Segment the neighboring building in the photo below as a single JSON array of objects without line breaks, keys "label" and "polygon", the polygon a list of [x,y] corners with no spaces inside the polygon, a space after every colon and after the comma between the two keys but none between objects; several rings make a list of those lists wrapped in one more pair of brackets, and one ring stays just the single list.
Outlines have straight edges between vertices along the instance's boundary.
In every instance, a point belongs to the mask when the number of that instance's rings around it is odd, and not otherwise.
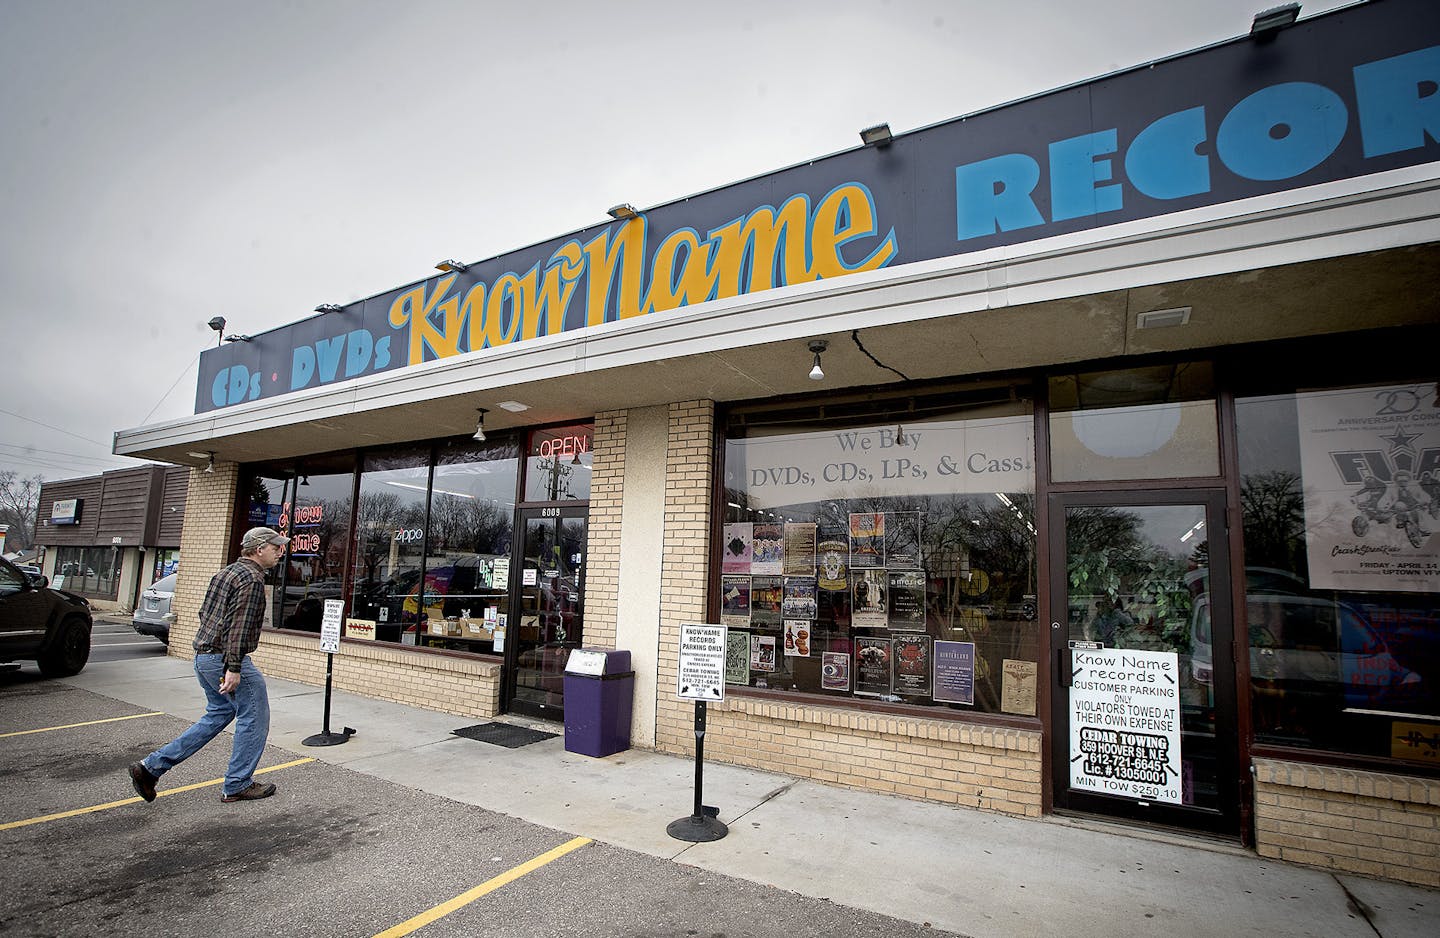
[{"label": "neighboring building", "polygon": [[155,580],[177,569],[183,528],[189,471],[184,467],[151,465],[107,472],[97,476],[43,483],[35,542],[44,550],[43,571],[54,585],[85,595],[97,610],[129,613],[134,609],[141,591]]},{"label": "neighboring building", "polygon": [[709,756],[845,785],[1030,817],[1065,812],[1221,836],[1289,860],[1440,886],[1440,209],[1440,4],[1391,0],[1332,11],[1264,36],[1236,39],[638,212],[617,206],[612,222],[473,264],[203,354],[195,417],[118,433],[115,452],[192,465],[177,608],[190,629],[209,573],[232,557],[243,528],[265,522],[293,536],[257,659],[274,675],[318,683],[326,667],[315,638],[324,599],[341,599],[348,625],[334,677],[344,689],[465,715],[562,714],[565,657],[579,645],[630,650],[636,671],[634,743],[680,754],[693,748],[691,707],[675,698],[679,627],[693,621],[731,626],[728,697],[709,710]]}]

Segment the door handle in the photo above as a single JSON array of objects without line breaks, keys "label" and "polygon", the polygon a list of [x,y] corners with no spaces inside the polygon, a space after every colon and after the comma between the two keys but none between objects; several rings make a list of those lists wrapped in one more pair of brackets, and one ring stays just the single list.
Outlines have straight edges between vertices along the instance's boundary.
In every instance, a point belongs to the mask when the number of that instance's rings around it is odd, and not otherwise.
[{"label": "door handle", "polygon": [[1056,672],[1061,687],[1071,687],[1073,680],[1073,659],[1068,648],[1061,648],[1056,650],[1057,657]]}]

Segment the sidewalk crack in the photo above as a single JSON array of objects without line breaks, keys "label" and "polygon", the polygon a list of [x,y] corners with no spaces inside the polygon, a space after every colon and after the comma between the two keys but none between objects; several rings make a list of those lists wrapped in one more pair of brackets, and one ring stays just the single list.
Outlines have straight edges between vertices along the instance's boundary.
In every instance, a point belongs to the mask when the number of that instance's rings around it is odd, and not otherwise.
[{"label": "sidewalk crack", "polygon": [[1372,917],[1373,913],[1370,907],[1352,893],[1338,876],[1332,873],[1331,875],[1346,897],[1348,910],[1362,918],[1378,938],[1383,938],[1382,934],[1375,924]]}]

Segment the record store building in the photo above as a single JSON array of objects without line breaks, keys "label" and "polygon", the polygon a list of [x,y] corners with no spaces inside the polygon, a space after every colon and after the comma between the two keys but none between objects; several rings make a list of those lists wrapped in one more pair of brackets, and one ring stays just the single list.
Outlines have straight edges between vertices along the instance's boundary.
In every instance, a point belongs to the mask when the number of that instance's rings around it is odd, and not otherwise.
[{"label": "record store building", "polygon": [[636,671],[632,744],[680,754],[693,749],[692,711],[674,692],[679,626],[706,621],[728,626],[727,699],[710,707],[709,757],[844,785],[1027,817],[1067,812],[1225,837],[1270,857],[1440,886],[1440,5],[1420,0],[1362,3],[904,134],[876,127],[857,148],[652,208],[615,207],[605,223],[483,261],[442,263],[436,275],[203,353],[194,417],[119,432],[115,452],[191,466],[175,632],[191,630],[209,572],[234,557],[242,530],[265,522],[294,537],[275,578],[258,664],[272,675],[319,684],[326,666],[316,636],[325,599],[342,600],[346,630],[334,671],[342,689],[470,716],[563,714],[565,659],[577,646],[628,649]]}]

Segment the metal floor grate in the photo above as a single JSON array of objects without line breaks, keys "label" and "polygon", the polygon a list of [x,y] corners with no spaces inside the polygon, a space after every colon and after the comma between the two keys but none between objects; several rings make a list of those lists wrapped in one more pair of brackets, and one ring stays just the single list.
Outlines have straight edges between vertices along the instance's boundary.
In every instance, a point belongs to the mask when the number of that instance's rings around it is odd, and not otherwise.
[{"label": "metal floor grate", "polygon": [[492,722],[459,728],[451,732],[455,735],[508,748],[518,748],[547,739],[554,738],[559,734],[545,732],[498,722]]}]

